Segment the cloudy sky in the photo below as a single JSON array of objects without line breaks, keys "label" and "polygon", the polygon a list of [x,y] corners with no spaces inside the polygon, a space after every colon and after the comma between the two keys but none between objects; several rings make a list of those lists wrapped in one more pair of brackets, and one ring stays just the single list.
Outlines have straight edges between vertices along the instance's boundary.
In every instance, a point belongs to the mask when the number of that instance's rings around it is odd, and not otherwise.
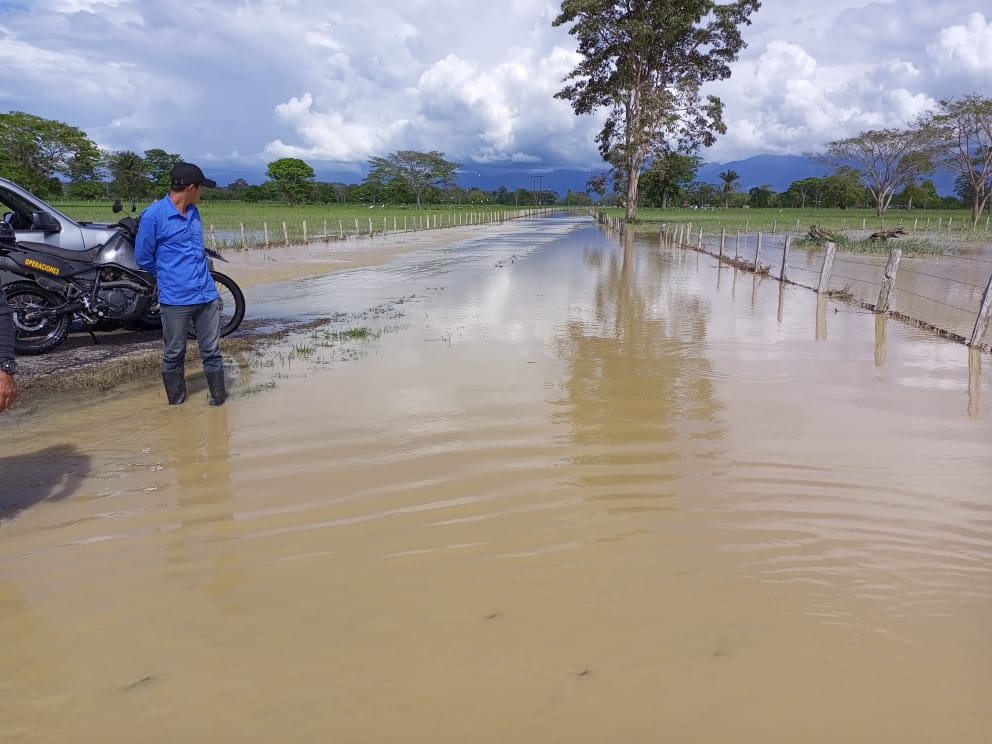
[{"label": "cloudy sky", "polygon": [[[582,175],[602,169],[593,139],[599,125],[594,117],[575,118],[568,103],[552,98],[577,60],[567,29],[550,27],[561,3],[538,0],[332,0],[189,0],[180,4],[151,0],[0,0],[0,110],[18,110],[75,125],[108,150],[161,148],[198,163],[224,183],[240,176],[259,183],[267,162],[282,157],[300,157],[314,167],[320,180],[361,181],[368,157],[402,149],[435,150],[464,165],[464,173],[549,174],[566,170]],[[709,162],[728,162],[759,154],[800,154],[821,148],[824,143],[869,129],[904,125],[939,99],[973,93],[992,96],[992,4],[987,0],[893,0],[765,0],[744,35],[749,44],[729,79],[711,87],[725,102],[728,133],[703,156]]]}]

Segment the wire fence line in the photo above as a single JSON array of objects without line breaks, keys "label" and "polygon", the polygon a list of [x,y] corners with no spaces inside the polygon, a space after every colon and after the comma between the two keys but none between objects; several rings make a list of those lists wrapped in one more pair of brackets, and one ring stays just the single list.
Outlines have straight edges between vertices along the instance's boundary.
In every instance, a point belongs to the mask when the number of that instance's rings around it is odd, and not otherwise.
[{"label": "wire fence line", "polygon": [[205,238],[216,251],[228,248],[249,249],[326,242],[409,232],[501,223],[512,220],[552,214],[553,210],[546,207],[523,210],[492,210],[475,212],[457,211],[450,214],[432,213],[421,215],[345,219],[339,218],[294,221],[286,220],[251,222],[210,223],[206,227]]},{"label": "wire fence line", "polygon": [[694,250],[713,256],[721,263],[857,304],[873,312],[905,322],[983,352],[991,352],[992,348],[985,340],[992,317],[992,237],[988,244],[971,248],[972,255],[947,254],[903,257],[897,239],[888,242],[889,249],[883,254],[841,253],[832,241],[821,245],[795,245],[792,233],[747,233],[722,229],[715,231],[693,230],[691,223],[660,225],[659,238],[663,244]]}]

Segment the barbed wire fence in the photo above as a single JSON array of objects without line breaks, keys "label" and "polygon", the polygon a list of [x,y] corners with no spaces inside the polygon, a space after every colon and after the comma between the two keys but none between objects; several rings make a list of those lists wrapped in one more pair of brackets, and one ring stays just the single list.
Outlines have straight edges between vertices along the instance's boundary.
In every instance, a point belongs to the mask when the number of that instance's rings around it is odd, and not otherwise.
[{"label": "barbed wire fence", "polygon": [[793,235],[767,236],[760,233],[734,235],[734,255],[727,253],[726,230],[708,239],[700,230],[694,242],[688,239],[691,226],[687,225],[684,237],[672,238],[676,243],[713,255],[722,262],[753,273],[765,274],[780,281],[853,302],[877,314],[883,314],[985,352],[992,350],[984,341],[992,312],[992,258],[957,255],[939,256],[903,256],[896,242],[882,255],[840,253],[835,243],[827,241],[821,246],[792,247]]},{"label": "barbed wire fence", "polygon": [[301,220],[297,221],[285,220],[251,222],[242,220],[222,222],[214,221],[205,226],[205,239],[215,251],[227,248],[246,249],[333,242],[411,232],[504,223],[508,221],[551,214],[554,210],[547,208],[509,210],[457,211],[449,215],[436,213],[398,217],[340,218]]},{"label": "barbed wire fence", "polygon": [[[786,284],[802,287],[823,295],[854,303],[878,315],[883,315],[936,334],[981,352],[992,352],[992,345],[985,342],[992,315],[992,245],[983,253],[980,248],[969,248],[938,255],[904,255],[897,238],[888,240],[889,251],[871,254],[840,252],[835,242],[827,241],[820,245],[800,243],[792,232],[765,233],[723,229],[706,231],[700,227],[694,229],[692,223],[660,223],[659,238],[663,244],[707,254],[736,269],[770,277]],[[614,229],[622,229],[622,225],[610,224]]]}]

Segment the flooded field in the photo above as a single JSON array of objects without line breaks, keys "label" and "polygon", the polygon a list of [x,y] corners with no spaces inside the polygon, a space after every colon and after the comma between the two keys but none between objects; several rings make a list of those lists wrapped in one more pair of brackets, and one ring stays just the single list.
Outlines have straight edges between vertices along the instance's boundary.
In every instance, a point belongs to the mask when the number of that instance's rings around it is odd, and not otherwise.
[{"label": "flooded field", "polygon": [[89,400],[56,398],[21,403],[0,420],[0,742],[738,742],[987,742],[992,721],[992,358],[796,287],[718,267],[710,256],[607,236],[589,220],[565,217],[517,222],[371,265],[268,284],[246,283],[250,318],[343,316],[334,326],[285,339],[264,354],[229,359],[232,398],[215,410],[195,373],[186,405],[169,408],[155,379],[141,380]]}]

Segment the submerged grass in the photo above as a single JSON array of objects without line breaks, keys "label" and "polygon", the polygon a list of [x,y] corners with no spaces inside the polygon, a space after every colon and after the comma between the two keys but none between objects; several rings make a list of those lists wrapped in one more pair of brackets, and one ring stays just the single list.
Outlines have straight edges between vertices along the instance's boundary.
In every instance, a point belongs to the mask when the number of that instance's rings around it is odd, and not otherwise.
[{"label": "submerged grass", "polygon": [[[853,238],[842,233],[833,235],[833,241],[839,250],[846,253],[864,255],[888,255],[892,248],[900,248],[904,256],[924,256],[943,255],[947,252],[945,248],[927,239],[919,238],[896,238],[885,240],[874,240]],[[799,249],[814,250],[823,249],[824,242],[806,237],[800,237],[792,242],[792,246]]]}]

